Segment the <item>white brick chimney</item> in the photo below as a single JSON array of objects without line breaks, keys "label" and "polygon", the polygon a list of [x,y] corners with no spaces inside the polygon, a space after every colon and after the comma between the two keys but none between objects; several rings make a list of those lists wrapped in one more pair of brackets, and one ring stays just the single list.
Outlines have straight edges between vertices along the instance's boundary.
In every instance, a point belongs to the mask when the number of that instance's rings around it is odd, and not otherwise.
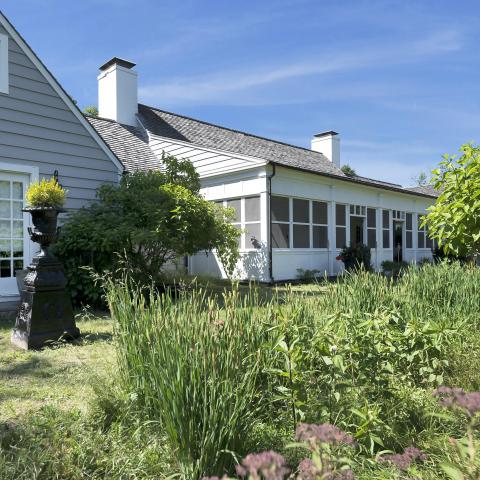
[{"label": "white brick chimney", "polygon": [[311,150],[322,153],[326,157],[333,163],[340,168],[340,138],[337,132],[331,131],[320,133],[315,135],[311,142]]},{"label": "white brick chimney", "polygon": [[100,73],[97,78],[98,80],[98,86],[99,116],[111,119],[123,124],[135,126],[137,125],[136,115],[138,111],[137,73],[131,69],[136,65],[134,63],[115,57],[110,60],[100,67]]}]

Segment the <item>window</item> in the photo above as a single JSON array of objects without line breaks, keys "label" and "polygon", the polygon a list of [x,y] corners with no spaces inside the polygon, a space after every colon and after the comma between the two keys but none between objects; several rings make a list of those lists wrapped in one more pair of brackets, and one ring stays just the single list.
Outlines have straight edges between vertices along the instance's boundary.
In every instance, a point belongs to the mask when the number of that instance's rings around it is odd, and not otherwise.
[{"label": "window", "polygon": [[367,246],[370,248],[377,248],[376,233],[376,209],[372,208],[367,208]]},{"label": "window", "polygon": [[366,215],[366,208],[365,206],[357,205],[350,205],[350,215],[354,216],[358,216],[365,217]]},{"label": "window", "polygon": [[313,248],[328,248],[328,207],[327,203],[323,202],[312,201],[312,234]]},{"label": "window", "polygon": [[424,220],[424,215],[417,214],[418,228],[418,249],[425,249],[423,248],[431,249],[434,247],[434,243],[432,239],[428,235],[428,230],[426,226],[422,226],[423,218]]},{"label": "window", "polygon": [[293,248],[310,248],[310,204],[309,200],[295,199],[292,200],[293,212]]},{"label": "window", "polygon": [[290,201],[288,197],[281,197],[271,196],[272,242],[273,248],[290,248],[290,236],[289,232],[290,228]]},{"label": "window", "polygon": [[406,228],[405,226],[406,234],[406,248],[408,249],[412,249],[413,247],[413,215],[410,213],[406,213]]},{"label": "window", "polygon": [[0,278],[14,277],[16,269],[23,269],[24,245],[23,202],[23,183],[14,181],[4,180],[0,180]]},{"label": "window", "polygon": [[346,247],[346,205],[336,204],[336,210],[335,214],[336,218],[336,248],[339,249]]},{"label": "window", "polygon": [[9,94],[9,70],[8,66],[9,61],[8,56],[8,36],[0,33],[0,93]]},{"label": "window", "polygon": [[392,213],[393,220],[401,221],[405,220],[405,212],[397,210],[393,210]]},{"label": "window", "polygon": [[238,242],[239,248],[249,249],[261,247],[261,225],[260,202],[260,197],[258,196],[245,198],[231,199],[224,201],[216,201],[214,202],[229,208],[233,208],[235,212],[235,216],[232,223],[236,228],[244,230],[244,233],[239,237]]},{"label": "window", "polygon": [[383,210],[382,213],[382,245],[384,249],[389,249],[390,247],[390,211],[388,210]]}]

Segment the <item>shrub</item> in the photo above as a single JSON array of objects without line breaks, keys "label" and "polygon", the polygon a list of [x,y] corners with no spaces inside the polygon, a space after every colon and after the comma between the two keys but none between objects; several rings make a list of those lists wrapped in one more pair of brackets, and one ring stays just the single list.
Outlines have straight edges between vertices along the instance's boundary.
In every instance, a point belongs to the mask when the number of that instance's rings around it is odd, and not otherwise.
[{"label": "shrub", "polygon": [[392,274],[393,276],[397,276],[401,273],[405,271],[409,266],[408,262],[402,261],[401,262],[395,261],[386,260],[381,263],[381,265],[383,272]]},{"label": "shrub", "polygon": [[345,268],[345,270],[350,271],[357,269],[362,268],[366,270],[371,270],[371,252],[369,247],[362,244],[355,245],[357,246],[344,247],[341,252],[337,259],[343,261]]},{"label": "shrub", "polygon": [[97,192],[98,202],[71,214],[64,226],[55,253],[64,264],[74,303],[97,304],[103,292],[84,267],[90,267],[93,273],[101,274],[106,270],[115,271],[126,270],[138,281],[148,285],[163,283],[163,271],[166,264],[182,256],[194,254],[202,250],[215,250],[227,273],[232,273],[238,258],[238,248],[237,239],[240,232],[228,221],[232,218],[232,212],[204,199],[199,193],[199,178],[189,161],[180,161],[172,157],[164,157],[164,171],[135,172],[124,176],[119,185],[102,185]]},{"label": "shrub", "polygon": [[55,178],[48,179],[43,179],[39,182],[33,182],[28,188],[26,194],[26,200],[29,207],[46,207],[59,208],[63,206],[65,202],[66,192],[58,183]]}]

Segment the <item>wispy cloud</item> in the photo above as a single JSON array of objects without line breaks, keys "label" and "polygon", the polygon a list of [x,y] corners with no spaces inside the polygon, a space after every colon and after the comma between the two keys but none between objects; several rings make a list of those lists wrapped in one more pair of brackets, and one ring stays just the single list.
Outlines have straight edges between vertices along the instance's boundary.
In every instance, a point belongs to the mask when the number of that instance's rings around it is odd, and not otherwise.
[{"label": "wispy cloud", "polygon": [[310,76],[327,76],[331,74],[368,68],[379,68],[386,65],[398,65],[414,63],[429,57],[454,52],[462,48],[462,37],[460,31],[452,29],[438,32],[402,44],[378,45],[365,45],[333,53],[320,55],[310,54],[308,59],[254,69],[247,67],[238,70],[217,72],[207,76],[175,79],[161,83],[147,85],[140,88],[139,95],[145,101],[153,101],[163,104],[175,104],[223,101],[235,93],[244,92],[293,79]]}]

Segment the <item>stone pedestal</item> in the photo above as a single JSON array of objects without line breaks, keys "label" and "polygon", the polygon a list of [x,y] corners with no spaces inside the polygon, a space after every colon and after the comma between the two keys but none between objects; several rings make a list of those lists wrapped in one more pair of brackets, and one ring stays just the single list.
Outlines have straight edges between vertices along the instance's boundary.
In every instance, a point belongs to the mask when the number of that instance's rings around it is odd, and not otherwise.
[{"label": "stone pedestal", "polygon": [[[12,333],[11,342],[22,349],[31,349],[40,348],[50,343],[64,338],[69,339],[78,337],[81,333],[75,324],[71,302],[65,289],[67,281],[62,264],[49,251],[49,245],[55,241],[58,234],[56,224],[56,220],[59,210],[25,209],[32,213],[32,217],[35,228],[29,230],[32,240],[41,244],[41,251],[34,258],[25,277],[20,306],[17,314],[15,327]],[[40,219],[34,217],[34,213],[37,217],[46,214],[50,217],[46,223],[44,218]]]}]

